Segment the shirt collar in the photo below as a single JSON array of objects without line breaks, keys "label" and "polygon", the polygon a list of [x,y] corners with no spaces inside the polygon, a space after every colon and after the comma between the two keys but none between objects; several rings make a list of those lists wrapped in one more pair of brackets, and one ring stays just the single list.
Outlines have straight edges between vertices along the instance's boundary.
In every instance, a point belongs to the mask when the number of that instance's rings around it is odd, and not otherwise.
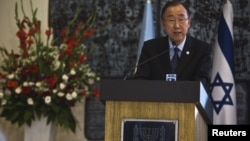
[{"label": "shirt collar", "polygon": [[[178,45],[178,47],[180,50],[181,51],[182,51],[186,40],[186,36],[185,36],[183,41]],[[171,42],[170,38],[168,38],[169,42],[169,46],[171,50],[172,49],[176,46],[173,46],[172,41]]]}]

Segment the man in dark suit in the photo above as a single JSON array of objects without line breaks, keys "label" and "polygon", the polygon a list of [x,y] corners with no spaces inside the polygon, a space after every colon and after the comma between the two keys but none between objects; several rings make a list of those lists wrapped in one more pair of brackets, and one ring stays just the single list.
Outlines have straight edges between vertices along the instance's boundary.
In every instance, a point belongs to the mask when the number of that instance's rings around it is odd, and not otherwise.
[{"label": "man in dark suit", "polygon": [[[166,74],[171,74],[173,73],[177,75],[177,80],[184,81],[201,81],[207,90],[209,89],[210,78],[210,74],[212,62],[211,57],[211,49],[210,45],[205,42],[192,37],[187,35],[191,22],[190,14],[188,9],[186,5],[178,1],[172,1],[165,4],[162,10],[161,17],[161,23],[163,28],[167,35],[168,36],[149,40],[144,43],[141,53],[138,65],[137,70],[134,77],[137,79],[158,80],[166,80]],[[177,47],[178,61],[176,71],[173,72],[173,67],[171,64],[172,59],[175,53],[175,49],[173,49]],[[164,54],[158,55],[162,52],[166,52]],[[155,59],[148,59],[153,57]],[[152,56],[157,56],[155,58]]]}]

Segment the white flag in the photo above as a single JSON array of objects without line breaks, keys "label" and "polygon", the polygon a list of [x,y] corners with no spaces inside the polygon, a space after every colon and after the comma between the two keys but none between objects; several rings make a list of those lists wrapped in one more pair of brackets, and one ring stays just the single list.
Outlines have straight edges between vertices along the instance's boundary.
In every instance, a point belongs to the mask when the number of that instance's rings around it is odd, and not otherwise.
[{"label": "white flag", "polygon": [[213,64],[211,79],[211,95],[213,106],[214,106],[213,111],[213,124],[230,125],[237,124],[236,106],[236,94],[234,76],[234,55],[233,50],[234,52],[233,41],[233,11],[232,4],[230,0],[224,0],[223,7],[223,13],[220,19],[218,28],[217,37],[215,42]]},{"label": "white flag", "polygon": [[154,24],[152,8],[152,4],[150,0],[146,0],[145,6],[144,9],[143,21],[141,30],[139,43],[137,56],[137,60],[136,64],[138,63],[142,47],[142,46],[144,42],[144,41],[155,38],[155,33]]}]

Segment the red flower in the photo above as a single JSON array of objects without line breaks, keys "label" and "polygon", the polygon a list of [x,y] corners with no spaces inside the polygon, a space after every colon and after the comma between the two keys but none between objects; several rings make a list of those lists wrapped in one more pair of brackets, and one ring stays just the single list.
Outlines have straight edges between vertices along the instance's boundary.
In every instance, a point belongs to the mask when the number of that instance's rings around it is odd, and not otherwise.
[{"label": "red flower", "polygon": [[66,39],[68,40],[66,42],[69,48],[71,48],[79,45],[79,42],[74,39],[74,37],[70,37]]},{"label": "red flower", "polygon": [[80,97],[81,96],[85,96],[86,95],[86,91],[84,90],[83,90],[79,92]]},{"label": "red flower", "polygon": [[23,30],[19,30],[16,34],[16,35],[21,41],[25,41],[27,37],[27,35],[25,31]]},{"label": "red flower", "polygon": [[27,68],[23,68],[21,69],[21,73],[24,77],[25,76],[29,74],[29,69]]},{"label": "red flower", "polygon": [[20,48],[21,48],[23,52],[22,56],[25,57],[29,56],[28,55],[28,51],[26,42],[27,36],[26,32],[23,30],[19,30],[16,34],[20,41]]},{"label": "red flower", "polygon": [[29,45],[33,44],[35,42],[31,39],[28,39],[27,42]]},{"label": "red flower", "polygon": [[74,55],[73,50],[73,48],[79,45],[79,44],[75,39],[74,41],[73,37],[69,37],[66,42],[67,44],[67,48],[66,46],[65,53],[69,56],[70,56]]},{"label": "red flower", "polygon": [[0,79],[5,79],[6,75],[5,75],[0,72]]},{"label": "red flower", "polygon": [[87,29],[83,34],[83,39],[86,39],[93,35],[94,31],[93,29]]},{"label": "red flower", "polygon": [[97,98],[100,98],[100,90],[96,88],[96,89],[93,90],[93,96]]},{"label": "red flower", "polygon": [[29,68],[29,71],[34,74],[37,74],[38,72],[38,66],[36,64],[32,64]]},{"label": "red flower", "polygon": [[18,82],[14,80],[9,80],[8,82],[7,80],[6,86],[10,88],[17,88],[18,86]]},{"label": "red flower", "polygon": [[27,35],[25,31],[23,30],[19,30],[16,34],[16,35],[19,39],[20,41],[20,45],[21,49],[27,48],[26,47],[26,40],[28,36]]},{"label": "red flower", "polygon": [[52,35],[52,33],[53,33],[51,29],[49,29],[45,31],[45,33],[48,37]]},{"label": "red flower", "polygon": [[39,70],[38,71],[38,67],[37,64],[33,64],[25,68],[22,68],[21,72],[23,76],[24,75],[29,75],[30,73],[35,74],[37,74]]},{"label": "red flower", "polygon": [[58,77],[55,75],[53,75],[49,77],[45,80],[47,84],[48,83],[50,86],[50,88],[54,88],[55,85],[58,81]]},{"label": "red flower", "polygon": [[32,88],[30,87],[22,87],[22,89],[21,93],[24,94],[30,94],[32,92]]},{"label": "red flower", "polygon": [[37,28],[31,28],[28,33],[28,36],[33,36],[37,33],[39,29]]},{"label": "red flower", "polygon": [[85,54],[81,54],[80,57],[79,61],[80,61],[81,64],[85,63],[87,59],[87,56]]}]

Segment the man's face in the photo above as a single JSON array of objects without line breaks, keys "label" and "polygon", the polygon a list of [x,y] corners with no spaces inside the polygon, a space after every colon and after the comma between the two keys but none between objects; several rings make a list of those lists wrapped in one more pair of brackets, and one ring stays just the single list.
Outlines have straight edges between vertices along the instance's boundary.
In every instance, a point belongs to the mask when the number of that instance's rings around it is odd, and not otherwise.
[{"label": "man's face", "polygon": [[168,7],[164,13],[163,18],[165,19],[161,21],[162,25],[163,28],[169,37],[170,37],[171,41],[175,42],[175,44],[179,44],[183,41],[185,36],[187,33],[190,26],[191,20],[188,16],[186,9],[181,5],[177,5],[177,6]]}]

